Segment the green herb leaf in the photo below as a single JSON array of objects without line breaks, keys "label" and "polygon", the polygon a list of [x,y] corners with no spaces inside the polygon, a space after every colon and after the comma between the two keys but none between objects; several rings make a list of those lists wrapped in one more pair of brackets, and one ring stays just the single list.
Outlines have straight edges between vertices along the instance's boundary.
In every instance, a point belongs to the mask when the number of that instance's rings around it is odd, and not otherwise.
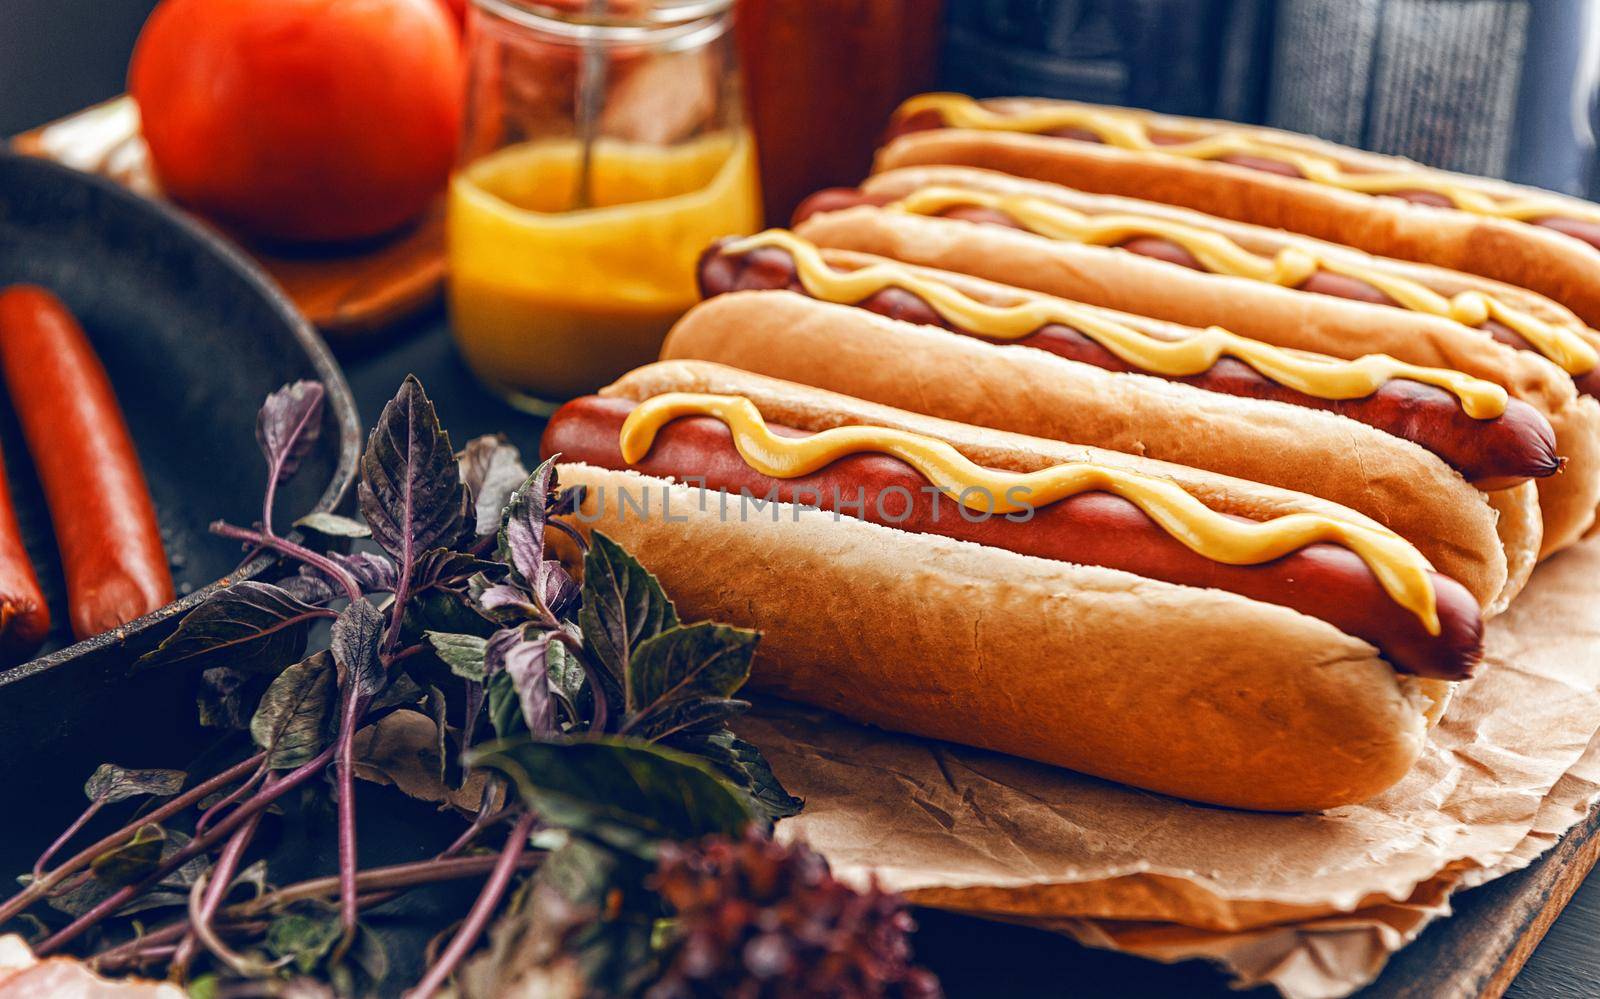
[{"label": "green herb leaf", "polygon": [[374,697],[384,686],[386,676],[380,657],[380,646],[386,622],[383,614],[371,603],[364,598],[349,604],[334,623],[331,638],[331,652],[342,676],[350,678],[359,694],[369,698]]},{"label": "green herb leaf", "polygon": [[222,590],[184,617],[174,633],[135,664],[140,668],[188,662],[209,662],[225,657],[228,667],[245,672],[277,671],[285,662],[299,660],[305,647],[309,622],[326,614],[320,609],[297,599],[280,587],[246,580]]},{"label": "green herb leaf", "polygon": [[442,588],[432,588],[416,594],[407,604],[402,632],[408,642],[423,641],[428,631],[477,635],[485,638],[496,631],[499,625],[481,612],[468,594]]},{"label": "green herb leaf", "polygon": [[328,652],[318,652],[302,662],[287,668],[268,687],[250,723],[250,731],[255,744],[267,753],[267,765],[273,769],[293,769],[311,761],[330,743],[337,727],[337,685],[331,657]]},{"label": "green herb leaf", "polygon": [[743,703],[728,700],[748,679],[759,634],[753,631],[705,622],[671,628],[638,644],[628,665],[626,677],[627,720],[623,730],[644,739],[655,739],[698,725],[725,719],[743,708]]},{"label": "green herb leaf", "polygon": [[426,695],[424,689],[402,670],[397,669],[390,676],[389,682],[371,703],[369,710],[382,711],[390,708],[414,705]]},{"label": "green herb leaf", "polygon": [[423,700],[423,705],[436,728],[435,748],[438,756],[438,778],[443,783],[450,784],[451,756],[449,749],[448,704],[445,695],[439,688],[430,686]]},{"label": "green herb leaf", "polygon": [[[570,716],[575,720],[582,718],[583,695],[587,681],[587,674],[582,663],[564,642],[552,642],[547,651],[546,664],[551,690],[565,705]],[[569,635],[574,634],[569,624],[562,624]],[[598,692],[594,696],[604,696]]]},{"label": "green herb leaf", "polygon": [[433,406],[415,376],[408,376],[394,399],[386,405],[370,436],[362,460],[358,493],[360,508],[376,542],[397,559],[403,569],[414,564],[418,556],[429,548],[453,545],[467,526],[468,498],[448,436],[440,425]]},{"label": "green herb leaf", "polygon": [[498,738],[507,739],[527,732],[515,683],[507,673],[500,671],[489,676],[485,683],[487,708],[491,726]]},{"label": "green herb leaf", "polygon": [[485,676],[485,660],[487,640],[474,635],[427,631],[424,636],[438,656],[456,675],[475,682],[482,682]]},{"label": "green herb leaf", "polygon": [[96,769],[84,786],[84,793],[92,801],[101,801],[107,805],[141,796],[167,797],[178,794],[188,776],[184,771],[169,769],[126,769],[107,762]]},{"label": "green herb leaf", "polygon": [[481,537],[495,533],[500,527],[503,512],[513,493],[528,477],[529,473],[522,462],[519,450],[500,435],[487,435],[470,440],[458,457],[462,479],[473,500],[475,515],[475,533]]},{"label": "green herb leaf", "polygon": [[686,733],[670,738],[666,744],[706,760],[753,798],[770,823],[799,813],[804,805],[802,799],[791,795],[778,780],[761,750],[753,744],[740,738],[726,727],[710,733]]},{"label": "green herb leaf", "polygon": [[569,837],[549,854],[491,931],[489,944],[464,966],[457,980],[461,999],[502,999],[510,995],[573,999],[587,995],[638,995],[655,974],[650,932],[661,910],[654,894],[644,886],[655,866],[581,838]]},{"label": "green herb leaf", "polygon": [[295,526],[309,529],[330,537],[359,538],[371,537],[371,531],[366,525],[357,520],[332,513],[319,511],[308,514],[294,522]]},{"label": "green herb leaf", "polygon": [[163,856],[167,835],[160,825],[147,824],[139,827],[128,841],[97,856],[91,862],[90,869],[96,879],[107,885],[121,887],[141,881],[152,873]]},{"label": "green herb leaf", "polygon": [[320,967],[341,937],[342,930],[338,916],[333,913],[325,916],[289,913],[273,919],[266,930],[265,943],[268,951],[278,958],[290,958],[293,967],[303,974],[310,974]]},{"label": "green herb leaf", "polygon": [[570,743],[541,742],[526,738],[490,744],[469,754],[470,765],[501,770],[514,781],[524,800],[550,824],[580,832],[648,858],[661,840],[691,839],[715,833],[736,834],[759,815],[752,801],[699,760],[674,750],[614,737],[605,737]]},{"label": "green herb leaf", "polygon": [[208,973],[190,979],[187,985],[187,999],[219,999],[222,995],[222,979],[215,973]]},{"label": "green herb leaf", "polygon": [[583,602],[578,616],[586,650],[594,654],[621,691],[629,664],[636,645],[678,625],[676,610],[657,579],[619,545],[597,530],[591,537],[591,546],[584,559]]}]

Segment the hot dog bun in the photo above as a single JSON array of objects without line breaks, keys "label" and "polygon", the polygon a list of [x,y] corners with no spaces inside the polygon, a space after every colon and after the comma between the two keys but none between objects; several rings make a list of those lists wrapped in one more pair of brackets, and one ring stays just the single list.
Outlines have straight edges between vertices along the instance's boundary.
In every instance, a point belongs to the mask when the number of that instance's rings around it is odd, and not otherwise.
[{"label": "hot dog bun", "polygon": [[[1578,240],[1538,225],[1367,194],[1221,162],[1124,149],[1042,135],[971,129],[937,129],[900,135],[877,153],[875,170],[930,164],[953,164],[987,168],[1091,191],[1163,202],[1245,222],[1292,231],[1356,247],[1378,255],[1428,263],[1532,289],[1566,306],[1591,326],[1600,324],[1600,252]],[[1330,157],[1344,165],[1383,171],[1411,170],[1446,177],[1466,187],[1501,197],[1535,195],[1586,207],[1586,203],[1507,183],[1432,170],[1402,159],[1358,151],[1293,133],[1129,111],[1132,116],[1158,129],[1224,128],[1269,137],[1273,142]],[[982,103],[1007,112],[1072,102],[1009,99]]]},{"label": "hot dog bun", "polygon": [[[711,617],[765,631],[752,683],[762,689],[836,710],[863,722],[1020,755],[1162,792],[1237,807],[1292,811],[1325,808],[1367,799],[1401,779],[1421,750],[1427,728],[1441,710],[1450,685],[1398,675],[1367,645],[1316,619],[1224,592],[1165,584],[1123,572],[1070,565],[795,507],[778,508],[778,519],[723,517],[692,488],[621,471],[564,463],[561,481],[588,487],[579,529],[603,531],[628,547],[661,579],[686,617]],[[772,421],[809,429],[866,421],[945,438],[985,465],[1024,470],[1075,459],[1106,460],[1172,477],[1219,507],[1265,515],[1299,509],[1335,512],[1335,504],[1196,470],[930,419],[716,366],[681,362],[647,366],[604,392],[638,401],[661,392],[715,390],[747,396]],[[616,497],[622,488],[671,491],[672,520],[622,512]]]},{"label": "hot dog bun", "polygon": [[[818,245],[871,254],[951,272],[959,272],[1050,295],[1198,327],[1217,325],[1259,341],[1346,358],[1378,353],[1423,365],[1457,370],[1496,383],[1543,414],[1556,432],[1557,452],[1568,460],[1565,470],[1538,483],[1545,525],[1542,556],[1575,543],[1593,525],[1600,500],[1600,401],[1578,394],[1569,375],[1535,352],[1512,349],[1486,333],[1443,318],[1363,302],[1311,294],[1243,278],[1206,273],[1111,248],[1058,241],[1010,229],[862,206],[814,216],[796,228],[797,234]],[[989,294],[1004,293],[1005,288],[991,286]]]},{"label": "hot dog bun", "polygon": [[[1440,571],[1464,584],[1489,614],[1503,608],[1525,580],[1509,576],[1507,550],[1519,567],[1540,546],[1532,515],[1498,516],[1486,498],[1441,461],[1415,445],[1330,413],[1210,392],[1140,375],[1112,373],[1024,347],[996,345],[784,292],[737,292],[698,304],[674,328],[663,345],[662,358],[711,361],[945,419],[1146,456],[1319,496],[1369,515],[1416,545]],[[1516,512],[1537,504],[1531,482],[1523,484],[1500,502]]]},{"label": "hot dog bun", "polygon": [[863,180],[859,190],[876,201],[897,200],[929,187],[950,187],[1003,196],[1017,196],[1053,203],[1090,215],[1130,215],[1195,227],[1222,235],[1252,253],[1269,258],[1290,247],[1311,248],[1318,258],[1340,261],[1417,282],[1447,298],[1469,291],[1479,291],[1545,322],[1571,330],[1600,350],[1600,332],[1590,328],[1567,308],[1544,295],[1483,276],[1422,263],[1372,255],[1352,247],[1291,232],[1226,219],[1167,204],[1128,197],[1093,194],[1065,186],[985,169],[959,166],[933,165],[892,169]]}]

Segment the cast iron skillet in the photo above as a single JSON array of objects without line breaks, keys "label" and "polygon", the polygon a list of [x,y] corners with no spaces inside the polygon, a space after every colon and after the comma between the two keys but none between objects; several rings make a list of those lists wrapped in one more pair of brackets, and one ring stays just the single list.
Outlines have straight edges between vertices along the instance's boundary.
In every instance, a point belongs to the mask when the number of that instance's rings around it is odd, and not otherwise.
[{"label": "cast iron skillet", "polygon": [[206,526],[217,517],[247,525],[259,519],[264,470],[254,437],[255,410],[266,393],[286,382],[307,377],[323,382],[328,392],[321,438],[277,506],[280,530],[309,510],[332,510],[344,500],[353,481],[360,445],[360,421],[346,382],[323,342],[276,287],[225,241],[199,223],[102,179],[0,149],[0,285],[28,281],[49,287],[81,320],[111,376],[151,487],[180,595],[176,602],[106,635],[71,645],[62,581],[47,513],[11,409],[0,399],[0,435],[25,540],[46,591],[57,628],[40,658],[0,673],[0,799],[17,802],[17,795],[55,797],[60,773],[85,773],[104,758],[135,766],[195,743],[194,705],[184,671],[155,670],[129,677],[128,666],[170,632],[177,619],[219,587],[267,573],[275,560],[263,556],[241,567],[238,544],[210,536]]}]

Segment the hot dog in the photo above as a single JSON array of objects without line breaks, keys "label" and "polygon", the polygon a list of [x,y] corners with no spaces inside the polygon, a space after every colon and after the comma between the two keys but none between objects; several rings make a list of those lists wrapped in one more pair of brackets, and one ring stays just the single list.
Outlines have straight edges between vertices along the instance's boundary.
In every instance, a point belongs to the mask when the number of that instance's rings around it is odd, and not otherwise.
[{"label": "hot dog", "polygon": [[41,644],[49,631],[50,617],[43,593],[23,545],[6,478],[4,456],[0,454],[0,666],[24,658]]},{"label": "hot dog", "polygon": [[668,333],[662,358],[709,361],[952,420],[1147,456],[1309,493],[1358,510],[1413,542],[1446,574],[1464,584],[1491,613],[1501,608],[1524,583],[1541,537],[1532,483],[1497,493],[1481,493],[1441,460],[1407,441],[1331,413],[1208,391],[1151,378],[1110,372],[1040,351],[991,343],[781,291],[745,291],[720,295],[696,306]]},{"label": "hot dog", "polygon": [[1099,193],[1138,197],[1356,246],[1373,254],[1434,264],[1530,288],[1564,305],[1590,325],[1600,324],[1600,208],[1580,200],[1503,182],[1434,170],[1400,158],[1370,153],[1279,130],[1061,101],[1014,99],[978,102],[959,95],[933,94],[910,99],[896,114],[878,169],[938,163],[986,167]]},{"label": "hot dog", "polygon": [[1593,523],[1600,500],[1600,401],[1578,394],[1570,376],[1537,354],[1516,350],[1447,319],[1320,295],[1309,295],[1262,281],[1201,273],[1116,249],[1066,242],[1005,228],[863,206],[811,217],[795,233],[820,246],[857,251],[942,270],[963,273],[1044,294],[1203,328],[1216,324],[1241,336],[1280,347],[1349,359],[1379,354],[1429,368],[1453,370],[1500,386],[1546,418],[1555,434],[1556,453],[1568,460],[1561,474],[1540,479],[1540,497],[1546,522],[1545,555],[1573,544]]},{"label": "hot dog", "polygon": [[69,615],[75,636],[85,638],[115,628],[173,600],[174,590],[154,510],[138,459],[108,378],[81,328],[64,305],[46,290],[31,286],[14,286],[0,293],[0,367],[41,481],[52,517],[68,589]]},{"label": "hot dog", "polygon": [[968,167],[931,166],[893,170],[868,178],[859,189],[834,189],[816,193],[796,210],[796,225],[812,215],[867,204],[1020,229],[1055,239],[1113,247],[1199,271],[1270,282],[1298,290],[1450,319],[1483,330],[1513,348],[1536,352],[1567,372],[1581,394],[1600,396],[1600,335],[1563,307],[1536,293],[1476,276],[1421,264],[1375,257],[1356,250],[1277,230],[1217,218],[1155,202],[1085,193],[1056,185]]},{"label": "hot dog", "polygon": [[[546,457],[560,454],[562,481],[587,487],[575,524],[616,536],[671,588],[681,608],[765,630],[756,685],[888,727],[981,745],[1200,800],[1244,807],[1293,810],[1327,807],[1368,797],[1403,775],[1448,685],[1476,660],[1480,626],[1472,597],[1398,538],[1354,511],[1314,498],[1146,459],[953,424],[715,366],[667,363],[639,369],[596,396],[571,402],[552,418],[541,446]],[[1258,538],[1314,522],[1317,533],[1247,556],[1210,532],[1245,531]],[[1423,593],[1432,593],[1438,628],[1416,627]],[[1163,718],[1161,736],[1140,737],[1140,716]],[[753,514],[728,511],[750,497],[772,502]],[[1023,523],[990,503],[1003,494]],[[1334,750],[1335,762],[1306,755]]]},{"label": "hot dog", "polygon": [[[876,267],[904,277],[854,302],[827,296],[826,288],[802,278],[801,267],[787,241],[743,251],[744,240],[724,240],[702,256],[698,276],[703,297],[735,291],[783,289],[865,309],[891,318],[934,326],[996,342],[1012,342],[1108,370],[1156,375],[1208,390],[1335,412],[1412,441],[1436,454],[1482,490],[1498,490],[1554,474],[1560,469],[1554,434],[1546,420],[1525,403],[1508,399],[1504,413],[1489,419],[1468,416],[1460,402],[1444,388],[1401,377],[1385,381],[1369,395],[1356,398],[1325,398],[1283,385],[1238,359],[1226,355],[1197,375],[1175,376],[1134,365],[1086,333],[1060,322],[1048,322],[1011,341],[962,324],[958,315],[943,313],[914,289],[917,282],[936,282],[978,302],[1003,306],[1026,301],[1028,296],[999,289],[976,287],[951,275],[879,260],[859,259],[844,255],[815,254],[825,266],[845,271]],[[1097,312],[1092,314],[1138,328],[1136,317]],[[1196,329],[1178,335],[1200,335]]]}]

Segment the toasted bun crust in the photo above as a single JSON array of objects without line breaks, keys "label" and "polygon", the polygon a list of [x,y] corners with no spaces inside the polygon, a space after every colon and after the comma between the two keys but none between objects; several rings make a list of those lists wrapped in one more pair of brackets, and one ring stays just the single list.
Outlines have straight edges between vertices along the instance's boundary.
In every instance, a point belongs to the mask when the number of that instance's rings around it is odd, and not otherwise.
[{"label": "toasted bun crust", "polygon": [[1140,375],[1113,373],[1021,346],[1001,346],[783,292],[739,292],[704,301],[678,322],[663,345],[662,358],[712,361],[946,419],[1141,455],[1320,496],[1370,516],[1414,543],[1440,571],[1460,582],[1485,606],[1494,605],[1508,582],[1506,554],[1496,533],[1496,515],[1486,498],[1441,461],[1416,445],[1331,413],[1213,393]]},{"label": "toasted bun crust", "polygon": [[1536,484],[1530,481],[1513,488],[1484,494],[1497,515],[1496,528],[1506,555],[1508,578],[1498,597],[1481,608],[1485,621],[1503,612],[1526,585],[1539,559],[1543,534],[1543,520]]},{"label": "toasted bun crust", "polygon": [[851,250],[1006,283],[981,289],[987,297],[1013,300],[1019,288],[1197,327],[1216,325],[1264,342],[1348,358],[1382,352],[1417,364],[1455,369],[1499,384],[1546,415],[1555,431],[1558,453],[1569,459],[1564,472],[1538,482],[1544,520],[1544,556],[1575,543],[1594,522],[1600,499],[1600,402],[1578,394],[1569,375],[1542,356],[1503,345],[1487,333],[1441,318],[1367,303],[1301,292],[1243,278],[1210,274],[1115,249],[1061,242],[1001,227],[899,213],[865,206],[816,216],[796,228],[798,233],[820,246]]},{"label": "toasted bun crust", "polygon": [[1016,133],[943,129],[903,134],[877,153],[876,171],[923,164],[953,164],[987,168],[1075,187],[1086,191],[1158,201],[1240,221],[1297,232],[1356,247],[1378,255],[1418,261],[1485,276],[1539,292],[1564,305],[1591,326],[1600,324],[1600,253],[1580,241],[1536,225],[1411,203],[1392,197],[1376,197],[1230,164],[1125,150],[1092,143]]},{"label": "toasted bun crust", "polygon": [[[626,472],[562,464],[561,481],[588,487],[579,528],[603,531],[623,544],[663,581],[685,619],[712,618],[764,631],[753,679],[756,688],[826,707],[869,724],[1016,754],[1153,790],[1234,807],[1290,811],[1313,810],[1366,800],[1399,780],[1421,752],[1429,713],[1442,697],[1442,686],[1398,677],[1367,644],[1296,612],[1219,591],[1169,585],[1116,571],[1069,565],[778,504],[777,523],[720,516],[714,503],[701,510],[697,490]],[[619,513],[621,488],[669,492],[673,520]]]},{"label": "toasted bun crust", "polygon": [[1225,219],[1161,203],[1116,196],[1091,194],[1061,185],[978,168],[939,165],[896,169],[867,178],[860,187],[864,192],[898,199],[929,186],[950,186],[994,194],[1024,196],[1058,204],[1089,215],[1113,214],[1138,216],[1192,226],[1221,234],[1254,254],[1270,257],[1289,247],[1304,247],[1327,259],[1339,260],[1417,282],[1448,298],[1475,289],[1551,324],[1569,328],[1600,350],[1600,333],[1584,324],[1570,310],[1544,295],[1482,276],[1421,263],[1371,255],[1351,247],[1281,230]]}]

